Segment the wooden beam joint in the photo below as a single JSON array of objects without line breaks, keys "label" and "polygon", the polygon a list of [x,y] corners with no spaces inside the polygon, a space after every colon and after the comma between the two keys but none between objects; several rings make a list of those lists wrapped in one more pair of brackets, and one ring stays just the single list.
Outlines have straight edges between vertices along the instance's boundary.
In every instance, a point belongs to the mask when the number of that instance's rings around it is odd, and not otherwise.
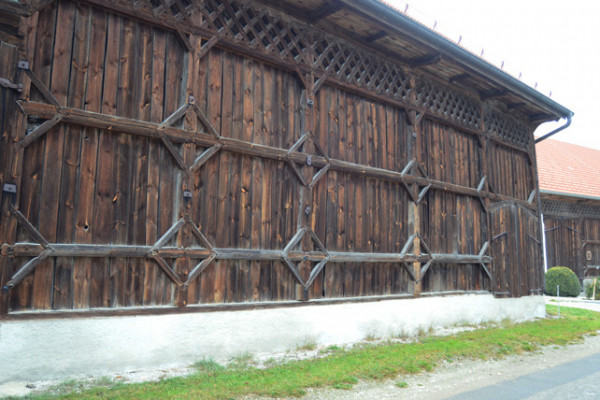
[{"label": "wooden beam joint", "polygon": [[372,43],[388,35],[388,33],[387,32],[383,30],[379,30],[379,31],[371,35],[366,37],[365,40],[366,43]]},{"label": "wooden beam joint", "polygon": [[435,64],[441,62],[442,60],[442,55],[438,53],[434,54],[428,55],[410,60],[409,61],[409,65],[413,68],[417,68]]},{"label": "wooden beam joint", "polygon": [[332,15],[338,11],[343,7],[343,3],[342,3],[337,0],[333,0],[325,4],[316,10],[312,12],[308,16],[308,23],[315,24],[322,19],[326,18],[331,15]]}]

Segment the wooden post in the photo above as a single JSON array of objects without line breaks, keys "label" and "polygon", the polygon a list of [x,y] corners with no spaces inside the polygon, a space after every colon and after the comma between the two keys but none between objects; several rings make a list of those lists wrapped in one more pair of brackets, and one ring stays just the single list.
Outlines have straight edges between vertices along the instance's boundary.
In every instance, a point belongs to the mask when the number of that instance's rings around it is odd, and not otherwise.
[{"label": "wooden post", "polygon": [[[17,220],[9,210],[9,203],[18,208],[21,190],[24,147],[16,145],[25,137],[27,121],[27,117],[17,106],[18,92],[14,91],[7,99],[8,100],[3,106],[6,110],[6,115],[13,116],[7,120],[8,126],[0,126],[0,130],[5,130],[9,133],[5,140],[0,140],[0,148],[4,147],[6,152],[0,152],[0,156],[5,159],[0,161],[0,197],[0,243],[15,243],[17,231]],[[33,59],[36,29],[39,13],[35,12],[27,18],[21,17],[19,21],[19,30],[24,38],[23,43],[24,54],[14,46],[0,42],[0,76],[22,84],[21,98],[29,99],[31,81],[24,68],[16,68],[20,61],[28,61]],[[14,266],[14,258],[12,254],[1,254],[0,259],[0,290],[11,278]],[[0,315],[8,314],[10,306],[10,293],[1,291],[0,296]],[[5,192],[3,186],[8,183],[15,185],[16,193]]]},{"label": "wooden post", "polygon": [[[304,142],[303,147],[303,152],[311,156],[315,151],[312,137],[315,132],[314,95],[315,77],[313,69],[306,71],[298,70],[297,72],[304,87],[302,92],[300,108],[301,116],[301,135],[310,134],[311,139]],[[300,193],[297,229],[307,228],[312,229],[311,224],[313,217],[314,208],[313,201],[313,190],[310,184],[313,176],[312,166],[308,166],[303,172],[304,184],[298,181],[301,186],[299,192]],[[306,260],[299,263],[299,272],[304,282],[308,281],[312,267],[311,261]],[[296,300],[309,301],[309,293],[308,288],[301,285],[296,285]],[[313,250],[313,246],[310,234],[305,234],[301,240],[300,245],[303,252],[308,252]],[[310,65],[314,65],[314,52],[311,48],[306,56]]]},{"label": "wooden post", "polygon": [[[415,160],[420,164],[421,156],[422,141],[421,134],[421,123],[423,115],[418,115],[416,111],[412,110],[405,110],[409,125],[408,136],[406,139],[407,149],[407,160]],[[417,256],[421,255],[421,241],[420,237],[421,227],[421,222],[419,204],[415,201],[409,201],[407,206],[408,208],[408,236],[415,235],[413,246],[413,253]],[[413,264],[413,273],[415,281],[413,291],[414,296],[419,297],[422,291],[421,274],[421,262],[417,259]],[[415,91],[416,83],[415,77],[411,77],[410,81],[410,85],[413,89],[410,93],[410,102],[416,104],[417,100]],[[420,192],[417,189],[416,193]]]}]

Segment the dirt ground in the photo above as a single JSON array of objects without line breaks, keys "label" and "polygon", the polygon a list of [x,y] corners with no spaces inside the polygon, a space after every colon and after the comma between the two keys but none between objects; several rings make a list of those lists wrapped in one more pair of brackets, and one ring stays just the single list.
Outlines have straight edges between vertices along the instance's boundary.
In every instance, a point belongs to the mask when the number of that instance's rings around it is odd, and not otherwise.
[{"label": "dirt ground", "polygon": [[[506,358],[501,360],[475,361],[459,361],[438,366],[434,371],[417,375],[399,376],[392,380],[381,382],[361,382],[353,386],[351,390],[321,389],[310,389],[304,399],[328,400],[401,399],[426,399],[430,400],[443,399],[464,392],[476,389],[585,357],[600,350],[600,336],[588,337],[584,343],[563,347],[548,347],[538,352]],[[112,375],[107,378],[114,381],[135,382],[157,380],[169,377],[185,375],[194,371],[189,368],[166,370],[131,371]],[[46,389],[58,382],[11,382],[0,386],[0,398],[7,396],[24,396],[33,392]],[[593,302],[580,299],[561,300],[561,306],[584,308],[600,312],[600,302]],[[75,377],[85,385],[94,381],[98,377]],[[317,355],[318,349],[297,355],[299,359]],[[545,302],[556,305],[556,299],[547,297]],[[402,382],[404,387],[396,386]],[[249,400],[257,397],[248,397]],[[289,353],[285,358],[289,358]]]}]

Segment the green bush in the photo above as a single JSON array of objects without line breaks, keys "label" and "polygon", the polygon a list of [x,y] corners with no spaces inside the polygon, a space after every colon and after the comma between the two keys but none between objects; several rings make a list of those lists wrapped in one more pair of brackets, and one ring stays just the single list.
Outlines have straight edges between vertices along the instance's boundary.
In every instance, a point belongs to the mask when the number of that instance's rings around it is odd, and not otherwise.
[{"label": "green bush", "polygon": [[[594,279],[592,279],[585,282],[584,289],[585,295],[587,299],[592,299],[594,284]],[[600,300],[600,279],[597,279],[596,286],[595,298],[592,300]]]},{"label": "green bush", "polygon": [[566,267],[553,267],[546,272],[545,279],[545,291],[546,295],[557,296],[557,285],[560,285],[560,297],[577,297],[581,291],[581,286],[578,278],[573,271]]}]

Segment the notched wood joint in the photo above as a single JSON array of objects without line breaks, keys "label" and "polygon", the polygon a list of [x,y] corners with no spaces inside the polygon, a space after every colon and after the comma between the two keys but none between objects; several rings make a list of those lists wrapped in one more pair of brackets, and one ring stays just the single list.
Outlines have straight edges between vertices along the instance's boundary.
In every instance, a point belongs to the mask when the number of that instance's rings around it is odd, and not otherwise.
[{"label": "notched wood joint", "polygon": [[415,128],[419,126],[425,114],[422,112],[418,112],[415,110],[406,110],[406,112],[405,113],[410,124],[411,125]]}]

